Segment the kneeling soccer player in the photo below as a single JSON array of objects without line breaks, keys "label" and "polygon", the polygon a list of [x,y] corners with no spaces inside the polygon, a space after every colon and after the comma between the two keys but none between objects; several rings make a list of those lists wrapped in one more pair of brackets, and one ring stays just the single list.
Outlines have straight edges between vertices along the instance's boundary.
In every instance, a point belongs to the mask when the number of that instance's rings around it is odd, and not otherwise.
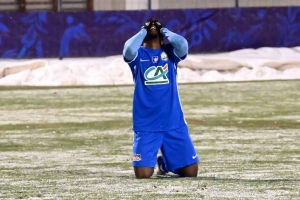
[{"label": "kneeling soccer player", "polygon": [[[180,61],[186,58],[188,51],[188,44],[185,38],[164,28],[160,22],[154,19],[149,19],[142,27],[139,32],[126,41],[123,51],[124,60],[128,63],[132,73],[135,85],[134,86],[133,107],[132,111],[133,117],[134,145],[133,143],[133,165],[136,178],[150,178],[153,174],[157,162],[160,175],[168,172],[172,172],[182,177],[196,177],[198,173],[198,165],[199,159],[188,130],[187,124],[184,117],[179,96],[177,80],[177,66]],[[165,38],[170,42],[163,44],[163,38]],[[159,149],[163,155],[157,157]]]}]

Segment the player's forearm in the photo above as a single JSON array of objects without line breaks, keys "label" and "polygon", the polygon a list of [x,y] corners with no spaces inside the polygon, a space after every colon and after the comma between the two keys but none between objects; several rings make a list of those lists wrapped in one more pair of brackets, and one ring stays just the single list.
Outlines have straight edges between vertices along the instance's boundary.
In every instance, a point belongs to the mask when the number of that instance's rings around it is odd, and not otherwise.
[{"label": "player's forearm", "polygon": [[138,50],[140,47],[146,35],[147,35],[147,31],[145,29],[141,29],[139,32],[125,42],[125,43],[123,51],[123,55],[127,60],[131,60],[134,59],[137,54]]},{"label": "player's forearm", "polygon": [[183,37],[175,33],[170,31],[166,28],[163,28],[161,31],[164,36],[167,37],[167,38],[173,46],[175,50],[175,52],[179,57],[183,57],[187,55],[188,51],[188,44],[187,40]]}]

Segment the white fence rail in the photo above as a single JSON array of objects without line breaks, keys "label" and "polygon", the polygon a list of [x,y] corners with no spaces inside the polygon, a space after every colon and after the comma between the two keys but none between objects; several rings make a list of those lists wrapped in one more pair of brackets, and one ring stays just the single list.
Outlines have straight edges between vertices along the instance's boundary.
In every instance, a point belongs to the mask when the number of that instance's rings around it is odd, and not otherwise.
[{"label": "white fence rail", "polygon": [[164,9],[182,9],[205,8],[219,8],[242,7],[268,7],[291,6],[300,6],[300,0],[0,0],[0,12],[9,11],[19,11],[23,12],[34,11],[65,11],[88,10],[93,10],[97,11],[102,10],[131,10]]}]

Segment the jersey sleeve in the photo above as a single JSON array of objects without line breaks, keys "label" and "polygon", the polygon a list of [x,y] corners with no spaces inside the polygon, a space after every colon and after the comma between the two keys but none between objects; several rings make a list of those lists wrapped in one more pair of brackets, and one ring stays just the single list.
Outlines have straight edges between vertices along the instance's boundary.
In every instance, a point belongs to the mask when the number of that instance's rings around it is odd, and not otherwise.
[{"label": "jersey sleeve", "polygon": [[139,56],[139,51],[138,51],[135,57],[131,60],[126,59],[124,55],[123,54],[123,59],[131,68],[132,65],[136,65],[135,64],[138,59],[137,59]]},{"label": "jersey sleeve", "polygon": [[176,53],[174,48],[172,44],[170,43],[166,44],[163,47],[163,49],[167,54],[170,60],[176,64],[177,65],[180,61],[185,59],[188,56],[186,55],[182,56],[184,57],[179,57]]},{"label": "jersey sleeve", "polygon": [[135,81],[137,70],[137,63],[139,59],[140,55],[140,49],[139,49],[135,57],[131,60],[127,60],[123,54],[123,58],[126,63],[127,63],[130,68],[133,78],[134,82]]},{"label": "jersey sleeve", "polygon": [[148,32],[144,29],[142,29],[136,34],[127,40],[124,45],[123,52],[123,57],[125,62],[129,63],[135,60],[138,54],[138,52],[143,41],[147,33]]}]

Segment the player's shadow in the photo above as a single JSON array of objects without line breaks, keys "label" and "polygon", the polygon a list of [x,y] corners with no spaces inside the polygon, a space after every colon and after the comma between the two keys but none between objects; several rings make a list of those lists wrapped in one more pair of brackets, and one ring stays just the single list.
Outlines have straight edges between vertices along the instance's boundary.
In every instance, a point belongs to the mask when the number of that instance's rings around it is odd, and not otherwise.
[{"label": "player's shadow", "polygon": [[[267,179],[254,179],[234,178],[228,178],[208,177],[203,176],[193,177],[181,177],[175,174],[167,174],[165,175],[153,175],[150,179],[154,180],[159,179],[171,180],[178,179],[188,180],[207,181],[218,181],[231,182],[229,181],[235,182],[239,181],[240,182],[266,182],[270,183],[275,182],[300,182],[300,179],[296,178],[297,179],[275,179],[277,178],[271,179],[273,178]],[[133,175],[103,175],[100,177],[105,177],[110,178],[114,177],[130,179],[135,179],[137,178]]]},{"label": "player's shadow", "polygon": [[252,179],[234,178],[226,178],[208,177],[201,176],[189,178],[185,177],[181,177],[177,175],[173,174],[168,174],[166,175],[161,176],[159,175],[155,176],[152,178],[161,179],[175,179],[173,178],[180,179],[198,180],[213,181],[223,181],[227,182],[232,181],[237,182],[235,181],[246,182],[300,182],[300,179]]}]

